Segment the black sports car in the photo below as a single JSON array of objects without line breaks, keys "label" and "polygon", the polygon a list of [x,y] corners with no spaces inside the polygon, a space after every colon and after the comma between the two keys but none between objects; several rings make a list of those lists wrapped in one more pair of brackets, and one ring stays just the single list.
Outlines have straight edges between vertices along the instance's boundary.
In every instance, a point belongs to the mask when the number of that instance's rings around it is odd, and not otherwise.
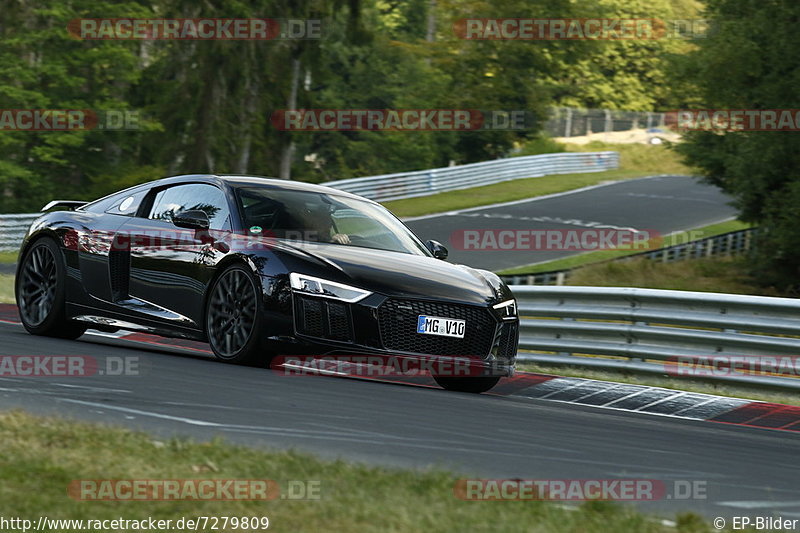
[{"label": "black sports car", "polygon": [[365,354],[437,360],[456,357],[470,358],[482,371],[464,376],[436,374],[437,383],[448,389],[483,393],[514,371],[519,325],[515,301],[509,289],[494,273],[446,263],[447,250],[436,241],[421,242],[406,226],[379,204],[355,195],[319,185],[243,176],[185,175],[142,184],[92,202],[55,201],[32,225],[23,242],[17,273],[16,294],[22,323],[31,334],[76,338],[89,328],[111,331],[122,329],[208,341],[219,360],[262,365],[276,355]]}]

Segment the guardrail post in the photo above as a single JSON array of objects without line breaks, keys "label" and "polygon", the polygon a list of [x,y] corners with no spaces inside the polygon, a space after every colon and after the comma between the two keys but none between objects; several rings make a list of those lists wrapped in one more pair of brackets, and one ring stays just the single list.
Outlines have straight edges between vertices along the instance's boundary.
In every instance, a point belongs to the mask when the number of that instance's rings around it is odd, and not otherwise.
[{"label": "guardrail post", "polygon": [[[626,339],[628,344],[634,344],[636,338],[630,330],[627,331]],[[635,326],[648,326],[648,322],[644,321],[634,321],[633,324]],[[629,360],[633,362],[642,362],[645,360],[640,357],[630,357]],[[637,308],[640,307],[638,303],[634,301],[635,302],[631,302],[633,308]]]},{"label": "guardrail post", "polygon": [[[574,318],[568,317],[562,317],[561,320],[567,322],[574,322],[575,320]],[[572,356],[572,352],[558,352],[558,355],[565,356]]]},{"label": "guardrail post", "polygon": [[566,114],[565,126],[565,130],[564,137],[571,137],[573,117],[573,112],[571,108],[568,108]]}]

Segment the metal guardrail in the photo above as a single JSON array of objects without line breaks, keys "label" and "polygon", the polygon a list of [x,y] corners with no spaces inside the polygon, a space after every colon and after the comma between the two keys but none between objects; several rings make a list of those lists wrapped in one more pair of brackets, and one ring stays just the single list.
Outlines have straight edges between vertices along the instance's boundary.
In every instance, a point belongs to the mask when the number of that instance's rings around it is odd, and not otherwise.
[{"label": "metal guardrail", "polygon": [[724,255],[731,255],[745,252],[750,250],[753,244],[753,238],[758,228],[748,228],[709,237],[641,253],[619,258],[618,261],[629,261],[641,257],[660,262],[672,262]]},{"label": "metal guardrail", "polygon": [[[595,152],[591,153],[569,153],[549,154],[503,159],[458,166],[327,182],[325,185],[364,196],[377,201],[383,201],[421,196],[447,191],[472,187],[516,179],[558,174],[597,172],[619,168],[619,156],[618,152]],[[25,233],[32,222],[40,213],[30,214],[0,215],[0,252],[18,251]]]},{"label": "metal guardrail", "polygon": [[10,214],[0,215],[0,252],[18,251],[21,245],[23,237],[34,220],[43,213]]},{"label": "metal guardrail", "polygon": [[441,192],[485,185],[522,178],[541,177],[547,175],[593,172],[615,169],[619,167],[619,154],[615,152],[587,152],[585,153],[562,153],[517,157],[449,167],[350,179],[328,182],[324,185],[353,193],[378,201],[387,201],[428,195]]},{"label": "metal guardrail", "polygon": [[[531,286],[513,286],[521,318],[519,361],[556,365],[573,365],[612,370],[627,370],[688,377],[693,373],[700,378],[788,388],[800,389],[800,299],[632,288]],[[744,356],[747,372],[724,367],[741,363]],[[713,363],[712,368],[705,369],[704,363]]]},{"label": "metal guardrail", "polygon": [[552,108],[545,126],[545,131],[552,137],[566,137],[581,136],[599,132],[608,132],[627,131],[639,129],[666,128],[666,113],[627,111],[604,109],[556,108]]},{"label": "metal guardrail", "polygon": [[[709,257],[732,255],[749,251],[753,244],[757,228],[748,228],[662,248],[611,259],[603,262],[623,262],[641,258],[661,262],[672,262]],[[576,267],[572,269],[551,271],[526,274],[500,275],[501,279],[510,285],[564,285],[570,274],[581,267]]]}]

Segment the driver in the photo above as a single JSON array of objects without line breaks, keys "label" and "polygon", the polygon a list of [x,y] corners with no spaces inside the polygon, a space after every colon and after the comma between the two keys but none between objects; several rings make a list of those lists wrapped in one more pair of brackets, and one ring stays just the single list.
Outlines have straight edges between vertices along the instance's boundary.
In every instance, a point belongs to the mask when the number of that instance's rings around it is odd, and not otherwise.
[{"label": "driver", "polygon": [[341,244],[350,244],[350,239],[347,234],[339,233],[335,230],[334,222],[329,212],[321,209],[304,209],[302,216],[306,231],[316,231],[320,242],[336,243]]}]

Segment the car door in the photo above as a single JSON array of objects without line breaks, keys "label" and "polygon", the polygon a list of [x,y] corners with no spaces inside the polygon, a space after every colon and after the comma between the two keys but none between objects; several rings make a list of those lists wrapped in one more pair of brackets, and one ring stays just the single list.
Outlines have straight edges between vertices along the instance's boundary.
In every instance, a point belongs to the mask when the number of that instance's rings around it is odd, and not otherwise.
[{"label": "car door", "polygon": [[[206,287],[214,273],[215,265],[227,251],[211,236],[230,231],[230,212],[226,196],[220,188],[210,183],[184,183],[151,190],[150,208],[146,215],[129,220],[119,231],[126,236],[130,252],[127,297],[118,304],[149,315],[153,318],[186,327],[200,328],[203,314],[203,298]],[[173,215],[189,210],[202,210],[208,215],[211,231],[180,228],[173,223]]]},{"label": "car door", "polygon": [[78,254],[82,286],[94,300],[86,303],[98,306],[98,300],[105,302],[112,302],[118,299],[120,286],[124,284],[119,276],[115,277],[110,274],[119,270],[115,267],[124,260],[125,244],[119,240],[118,230],[136,214],[149,189],[141,188],[127,191],[96,202],[83,211],[86,218],[85,226],[76,228],[75,244]]}]

